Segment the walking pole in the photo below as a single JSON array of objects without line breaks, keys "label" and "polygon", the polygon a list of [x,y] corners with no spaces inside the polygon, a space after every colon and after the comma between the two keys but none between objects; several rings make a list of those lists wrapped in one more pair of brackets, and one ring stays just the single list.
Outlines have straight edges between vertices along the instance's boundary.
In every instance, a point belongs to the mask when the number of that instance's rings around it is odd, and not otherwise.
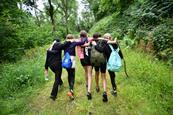
[{"label": "walking pole", "polygon": [[[124,68],[124,71],[126,75],[127,78],[129,78],[129,76],[127,72],[126,62],[123,56]],[[122,52],[121,48],[117,40],[117,44],[119,48],[121,51]],[[121,54],[123,55],[123,53]]]},{"label": "walking pole", "polygon": [[124,66],[124,71],[127,77],[128,79],[129,77],[128,73],[127,75],[126,63],[124,59],[123,58]]}]

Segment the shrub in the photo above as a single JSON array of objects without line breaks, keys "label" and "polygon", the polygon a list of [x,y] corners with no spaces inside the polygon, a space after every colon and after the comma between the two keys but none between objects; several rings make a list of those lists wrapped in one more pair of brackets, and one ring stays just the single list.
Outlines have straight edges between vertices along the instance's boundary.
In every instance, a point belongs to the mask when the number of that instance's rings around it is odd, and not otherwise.
[{"label": "shrub", "polygon": [[[13,94],[20,92],[24,90],[28,87],[30,87],[42,84],[44,82],[43,75],[43,71],[40,71],[43,69],[44,61],[44,55],[40,55],[40,51],[41,52],[45,51],[45,48],[36,48],[36,50],[33,49],[29,51],[27,51],[27,56],[20,61],[16,62],[17,63],[2,64],[1,67],[2,70],[0,72],[0,87],[4,87],[2,88],[4,89],[0,90],[0,98],[14,97],[13,96]],[[29,56],[30,55],[32,56]],[[36,57],[38,58],[35,58]]]}]

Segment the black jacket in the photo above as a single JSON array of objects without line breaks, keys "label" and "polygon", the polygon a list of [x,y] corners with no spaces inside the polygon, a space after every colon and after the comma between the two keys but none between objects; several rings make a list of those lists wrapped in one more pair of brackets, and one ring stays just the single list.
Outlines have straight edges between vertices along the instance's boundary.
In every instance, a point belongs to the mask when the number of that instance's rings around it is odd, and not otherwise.
[{"label": "black jacket", "polygon": [[52,49],[48,49],[47,52],[46,60],[45,65],[45,69],[48,69],[48,65],[50,67],[51,66],[56,64],[54,63],[59,63],[60,64],[62,60],[61,54],[63,49],[64,50],[68,45],[69,47],[70,43],[71,42],[66,42],[62,43],[58,42],[55,42],[52,47]]},{"label": "black jacket", "polygon": [[[104,53],[106,57],[107,61],[108,60],[112,51],[109,45],[110,44],[106,44],[104,47]],[[111,44],[115,50],[118,48],[118,44]],[[121,58],[122,59],[123,59],[123,55],[120,49],[119,52],[118,52]]]}]

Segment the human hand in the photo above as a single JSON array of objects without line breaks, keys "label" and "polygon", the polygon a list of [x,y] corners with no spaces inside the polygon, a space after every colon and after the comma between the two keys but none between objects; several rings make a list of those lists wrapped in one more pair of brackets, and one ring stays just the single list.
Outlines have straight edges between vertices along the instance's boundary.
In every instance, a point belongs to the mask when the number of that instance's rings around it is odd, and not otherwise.
[{"label": "human hand", "polygon": [[45,75],[45,79],[46,81],[49,80],[48,77],[48,69],[45,69],[44,73]]}]

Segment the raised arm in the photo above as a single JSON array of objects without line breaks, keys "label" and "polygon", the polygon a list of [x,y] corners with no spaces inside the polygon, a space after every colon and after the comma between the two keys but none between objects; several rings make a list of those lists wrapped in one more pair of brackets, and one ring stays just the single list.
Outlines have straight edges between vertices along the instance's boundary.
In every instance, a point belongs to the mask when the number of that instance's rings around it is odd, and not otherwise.
[{"label": "raised arm", "polygon": [[77,42],[73,42],[75,46],[80,46],[85,44],[85,42],[83,41],[79,41]]},{"label": "raised arm", "polygon": [[66,42],[62,43],[59,45],[60,49],[62,49],[62,50],[69,46],[71,43],[70,41],[64,41]]}]

